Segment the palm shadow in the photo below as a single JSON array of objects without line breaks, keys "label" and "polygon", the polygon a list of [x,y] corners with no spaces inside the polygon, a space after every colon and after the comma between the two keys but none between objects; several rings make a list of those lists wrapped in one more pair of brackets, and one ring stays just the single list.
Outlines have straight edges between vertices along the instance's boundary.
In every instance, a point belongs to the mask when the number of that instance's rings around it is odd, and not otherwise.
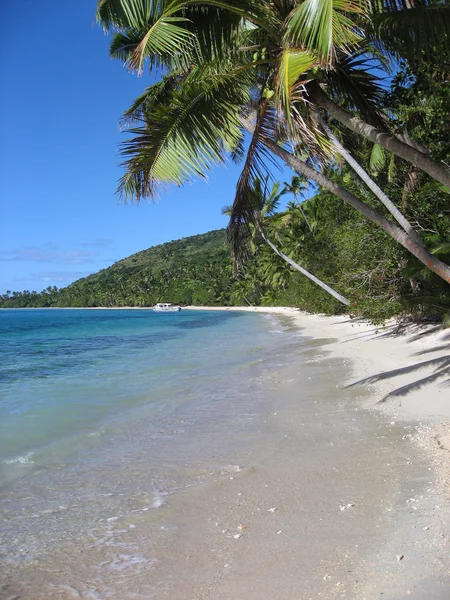
[{"label": "palm shadow", "polygon": [[[435,367],[432,373],[414,381],[395,389],[377,402],[380,403],[386,402],[389,398],[401,397],[405,396],[409,393],[430,384],[443,377],[450,376],[450,354],[445,356],[439,357],[416,363],[415,364],[383,372],[360,380],[351,384],[347,387],[353,387],[357,385],[375,383],[384,380],[394,378],[406,374],[415,372],[432,367]],[[450,385],[450,377],[440,384],[446,387]]]}]

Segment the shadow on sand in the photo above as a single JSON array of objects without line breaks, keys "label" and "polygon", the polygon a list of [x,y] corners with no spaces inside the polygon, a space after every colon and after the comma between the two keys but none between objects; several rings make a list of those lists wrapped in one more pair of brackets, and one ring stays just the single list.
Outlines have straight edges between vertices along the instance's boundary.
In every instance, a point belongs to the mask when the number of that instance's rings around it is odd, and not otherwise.
[{"label": "shadow on sand", "polygon": [[[357,381],[346,387],[352,387],[363,384],[370,384],[404,375],[418,373],[423,370],[432,371],[426,375],[395,389],[378,402],[382,403],[392,398],[401,398],[414,391],[434,382],[439,379],[444,378],[440,385],[444,387],[450,387],[450,353],[440,357],[421,361],[408,366],[382,372]],[[408,343],[419,340],[441,329],[441,325],[424,327],[416,324],[407,324],[405,325],[394,325],[387,327],[383,333],[372,335],[372,331],[362,336],[368,338],[372,337],[381,338],[392,337],[400,335],[409,335]],[[422,350],[413,354],[413,356],[421,356],[444,351],[450,351],[450,332],[440,338],[444,341],[449,340],[449,342],[435,347]]]}]

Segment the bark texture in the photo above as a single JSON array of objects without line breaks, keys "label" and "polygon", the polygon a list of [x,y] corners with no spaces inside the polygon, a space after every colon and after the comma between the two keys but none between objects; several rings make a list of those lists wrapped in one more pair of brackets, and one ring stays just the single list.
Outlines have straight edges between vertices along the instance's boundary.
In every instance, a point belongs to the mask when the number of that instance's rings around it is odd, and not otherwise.
[{"label": "bark texture", "polygon": [[353,157],[349,151],[344,147],[334,135],[331,130],[322,118],[318,111],[316,114],[320,124],[327,136],[341,155],[348,163],[376,196],[383,204],[413,241],[418,244],[424,245],[423,241],[411,224],[378,185],[363,168]]},{"label": "bark texture", "polygon": [[357,210],[372,222],[379,226],[389,235],[440,277],[450,284],[450,267],[438,259],[433,255],[423,246],[413,241],[406,232],[389,221],[376,211],[356,197],[356,196],[329,179],[296,157],[272,140],[266,139],[263,143],[296,172],[304,175],[332,193]]},{"label": "bark texture", "polygon": [[322,89],[318,83],[312,83],[308,89],[308,93],[311,100],[316,104],[324,109],[337,120],[354,132],[371,141],[381,146],[427,173],[435,180],[450,188],[450,171],[446,166],[435,161],[415,147],[403,142],[389,133],[381,130],[367,123],[343,109],[333,102]]},{"label": "bark texture", "polygon": [[289,257],[282,252],[270,241],[260,229],[260,232],[265,242],[271,247],[273,251],[295,269],[304,275],[340,302],[347,306],[350,306],[350,301],[341,295],[332,288],[323,282],[298,264]]}]

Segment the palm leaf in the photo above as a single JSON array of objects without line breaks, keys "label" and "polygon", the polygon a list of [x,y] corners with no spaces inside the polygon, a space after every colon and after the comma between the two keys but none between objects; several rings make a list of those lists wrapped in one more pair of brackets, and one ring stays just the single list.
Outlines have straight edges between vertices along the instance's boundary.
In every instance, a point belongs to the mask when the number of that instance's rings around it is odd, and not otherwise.
[{"label": "palm leaf", "polygon": [[384,148],[377,144],[373,144],[370,154],[369,159],[369,167],[371,171],[375,174],[379,173],[380,170],[384,167],[386,158]]},{"label": "palm leaf", "polygon": [[134,136],[122,144],[121,153],[126,159],[123,165],[127,170],[119,185],[118,192],[123,198],[138,200],[155,197],[160,186],[171,183],[179,186],[197,176],[204,176],[210,165],[222,161],[225,153],[234,150],[241,138],[240,117],[241,104],[249,102],[247,89],[249,84],[247,73],[241,70],[230,70],[213,75],[197,68],[184,81],[180,89],[173,89],[168,84],[165,90],[159,86],[148,106],[143,105],[135,107],[143,121],[140,126],[127,130]]},{"label": "palm leaf", "polygon": [[327,73],[327,85],[329,93],[337,100],[339,104],[348,110],[357,112],[367,122],[382,129],[386,129],[386,123],[379,110],[380,102],[384,92],[380,80],[373,71],[375,66],[369,58],[364,54],[345,55],[340,53],[334,69]]},{"label": "palm leaf", "polygon": [[316,63],[316,59],[305,51],[297,48],[285,48],[280,54],[278,67],[276,75],[276,99],[279,110],[287,121],[292,130],[292,101],[298,99],[294,96],[297,89],[308,80],[308,72]]},{"label": "palm leaf", "polygon": [[427,1],[416,0],[413,6],[397,8],[375,14],[372,19],[375,34],[381,38],[388,49],[395,54],[413,62],[420,56],[430,57],[437,52],[447,54],[450,50],[450,6],[445,3],[431,4]]},{"label": "palm leaf", "polygon": [[337,49],[346,51],[363,38],[353,22],[357,19],[368,15],[367,2],[355,0],[307,0],[297,5],[290,14],[286,29],[286,41],[302,47],[311,54],[317,53],[324,66],[330,66],[334,61],[335,53]]},{"label": "palm leaf", "polygon": [[248,239],[250,223],[257,223],[258,217],[255,208],[255,198],[259,196],[257,188],[261,181],[266,180],[268,174],[267,163],[275,164],[272,156],[264,144],[264,139],[273,135],[274,119],[274,114],[269,108],[269,101],[265,98],[261,98],[258,106],[254,128],[243,168],[236,187],[236,192],[228,226],[228,235],[232,248],[235,265],[237,264],[237,256],[248,253],[248,247],[242,241]]},{"label": "palm leaf", "polygon": [[120,121],[120,127],[121,131],[127,131],[134,127],[146,122],[147,115],[151,115],[151,111],[156,106],[170,102],[172,97],[172,93],[180,87],[186,79],[189,73],[180,74],[176,72],[166,76],[160,81],[147,88],[144,93],[137,97],[130,106],[124,113]]},{"label": "palm leaf", "polygon": [[434,255],[446,254],[450,254],[450,242],[442,242],[437,246],[433,249],[430,252]]},{"label": "palm leaf", "polygon": [[96,15],[97,21],[100,22],[104,29],[108,32],[124,28],[130,28],[135,30],[139,30],[147,23],[159,15],[163,4],[160,0],[98,0]]}]

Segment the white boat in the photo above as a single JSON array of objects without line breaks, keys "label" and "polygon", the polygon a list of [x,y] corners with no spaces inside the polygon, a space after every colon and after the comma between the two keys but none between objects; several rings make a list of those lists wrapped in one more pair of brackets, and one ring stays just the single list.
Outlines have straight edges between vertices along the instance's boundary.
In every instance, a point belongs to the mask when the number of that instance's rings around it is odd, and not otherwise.
[{"label": "white boat", "polygon": [[158,312],[176,312],[181,310],[181,307],[170,303],[157,303],[156,305],[152,307],[153,311]]}]

